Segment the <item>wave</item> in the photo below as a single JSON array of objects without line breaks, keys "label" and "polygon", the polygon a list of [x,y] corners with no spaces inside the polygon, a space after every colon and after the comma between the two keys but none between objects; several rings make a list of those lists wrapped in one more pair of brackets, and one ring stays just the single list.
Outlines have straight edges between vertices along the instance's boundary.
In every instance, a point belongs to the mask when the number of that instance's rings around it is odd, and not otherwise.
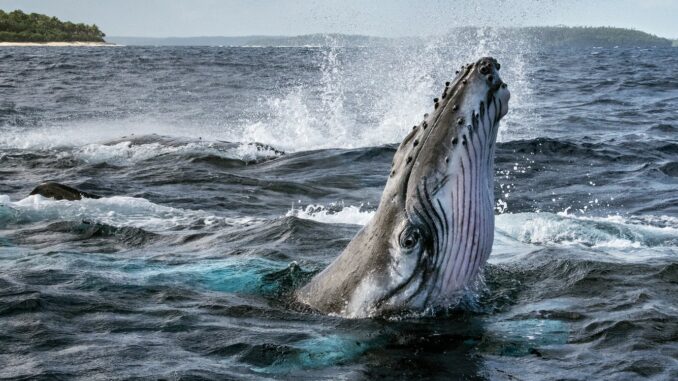
[{"label": "wave", "polygon": [[304,208],[298,209],[292,209],[285,215],[324,223],[345,224],[366,225],[374,215],[375,211],[366,210],[362,206],[346,206],[338,203],[332,204],[328,207],[320,205],[309,205]]},{"label": "wave", "polygon": [[0,246],[19,246],[35,248],[59,247],[66,242],[70,247],[79,245],[83,248],[90,248],[96,243],[99,252],[113,252],[125,249],[150,245],[161,242],[167,238],[162,235],[134,227],[119,227],[86,220],[66,221],[46,222],[33,224],[26,228],[14,230],[4,238],[4,242],[0,241]]},{"label": "wave", "polygon": [[125,166],[164,156],[183,156],[193,158],[212,158],[237,160],[246,163],[257,162],[281,156],[284,152],[267,145],[256,143],[232,143],[228,142],[165,136],[155,134],[147,135],[134,135],[93,143],[89,143],[80,145],[78,139],[70,140],[70,134],[66,134],[62,140],[54,140],[32,139],[27,136],[25,140],[10,136],[0,140],[0,148],[21,150],[18,154],[41,152],[45,155],[54,157],[58,160],[67,159],[74,159],[89,164],[99,164],[104,163],[119,166]]},{"label": "wave", "polygon": [[[566,212],[556,213],[538,212],[540,213],[504,213],[496,216],[496,231],[498,241],[508,240],[533,246],[551,246],[574,245],[594,248],[625,249],[663,247],[678,247],[678,219],[668,216],[630,216],[624,217],[616,215],[604,217],[570,215]],[[363,225],[369,222],[376,211],[359,206],[345,206],[341,204],[333,204],[326,206],[313,204],[300,209],[291,209],[286,215],[323,223]]]},{"label": "wave", "polygon": [[[678,219],[667,216],[656,217],[648,216],[638,216],[627,218],[615,215],[604,217],[574,216],[563,213],[556,214],[550,213],[520,213],[516,214],[503,214],[496,217],[497,232],[520,242],[542,246],[549,245],[578,245],[586,247],[603,248],[610,248],[671,247],[678,246]],[[666,226],[657,226],[657,219],[665,222]]]},{"label": "wave", "polygon": [[[70,159],[93,165],[105,163],[118,166],[126,166],[160,157],[180,156],[185,158],[212,161],[218,164],[221,160],[236,160],[244,164],[255,163],[277,158],[288,152],[280,147],[288,148],[293,153],[308,149],[329,151],[332,146],[352,146],[336,141],[337,136],[324,136],[328,144],[320,143],[311,132],[305,131],[299,133],[301,137],[290,136],[277,138],[273,135],[255,134],[244,140],[205,139],[201,137],[176,135],[168,131],[168,135],[148,134],[133,134],[121,137],[119,133],[107,132],[103,133],[97,132],[90,133],[74,128],[60,131],[56,135],[48,130],[34,129],[24,133],[11,132],[0,134],[0,149],[14,155],[37,155],[55,158],[59,160]],[[658,154],[670,161],[678,150],[678,142],[670,139],[639,139],[633,134],[622,139],[610,141],[576,141],[543,137],[505,141],[497,144],[497,163],[516,162],[516,154],[547,155],[557,158],[593,158],[618,163],[636,163],[643,157],[655,162]],[[391,146],[382,144],[375,140],[369,142],[356,137],[358,149],[368,152]],[[659,170],[670,176],[675,176],[675,163],[665,163]],[[262,131],[271,131],[268,126],[262,125]],[[662,125],[660,131],[666,131],[666,126]],[[396,142],[400,139],[388,139]]]},{"label": "wave", "polygon": [[187,142],[183,144],[170,146],[157,142],[142,144],[135,144],[130,140],[112,144],[90,144],[79,148],[71,155],[89,164],[105,163],[115,165],[129,165],[165,155],[197,157],[210,157],[222,159],[232,159],[248,163],[273,158],[280,156],[282,152],[271,147],[257,144],[221,144],[217,142]]},{"label": "wave", "polygon": [[55,200],[36,195],[29,196],[21,200],[12,202],[8,195],[0,195],[0,228],[6,228],[11,225],[17,225],[30,224],[43,221],[84,221],[103,224],[114,227],[127,227],[140,228],[153,232],[160,232],[194,225],[205,226],[240,225],[256,222],[255,218],[243,218],[237,219],[220,217],[198,210],[188,210],[159,205],[142,198],[118,196],[95,199],[84,199],[76,201]]},{"label": "wave", "polygon": [[657,151],[668,154],[678,153],[678,142],[663,139],[659,140],[649,140],[639,141],[636,136],[630,135],[623,140],[606,142],[574,141],[563,139],[557,139],[541,137],[533,139],[511,141],[498,144],[497,158],[501,160],[501,155],[505,153],[539,154],[560,156],[588,158],[607,159],[617,162],[622,161],[632,161],[637,160],[638,156],[654,158]]}]

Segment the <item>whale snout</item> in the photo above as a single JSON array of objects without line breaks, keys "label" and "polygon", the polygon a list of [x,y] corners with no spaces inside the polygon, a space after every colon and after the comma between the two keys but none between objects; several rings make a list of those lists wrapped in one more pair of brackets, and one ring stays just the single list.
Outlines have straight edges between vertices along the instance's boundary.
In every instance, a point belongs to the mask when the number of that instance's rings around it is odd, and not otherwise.
[{"label": "whale snout", "polygon": [[499,62],[494,57],[483,57],[473,64],[472,72],[478,82],[484,83],[487,87],[488,91],[500,100],[503,107],[499,111],[499,118],[501,118],[508,113],[508,102],[510,98],[510,92],[508,89],[508,85],[502,79],[499,73],[501,66]]}]

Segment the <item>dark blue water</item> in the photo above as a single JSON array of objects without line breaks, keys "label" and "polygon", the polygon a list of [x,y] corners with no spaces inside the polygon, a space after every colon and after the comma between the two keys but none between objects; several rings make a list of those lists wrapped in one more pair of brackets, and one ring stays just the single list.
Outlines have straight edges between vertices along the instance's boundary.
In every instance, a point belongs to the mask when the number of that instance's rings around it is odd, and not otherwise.
[{"label": "dark blue water", "polygon": [[[428,46],[381,48],[185,48],[157,47],[69,48],[0,48],[0,379],[314,379],[670,380],[678,375],[678,49],[590,49],[551,51],[489,39],[478,42],[431,42]],[[512,91],[509,115],[503,120],[496,161],[497,231],[483,289],[449,311],[432,316],[355,320],[309,313],[294,306],[289,293],[333,260],[375,210],[398,142],[421,117],[459,65],[491,53],[502,63],[502,76]],[[27,196],[35,185],[53,179],[105,197],[71,202]]]}]

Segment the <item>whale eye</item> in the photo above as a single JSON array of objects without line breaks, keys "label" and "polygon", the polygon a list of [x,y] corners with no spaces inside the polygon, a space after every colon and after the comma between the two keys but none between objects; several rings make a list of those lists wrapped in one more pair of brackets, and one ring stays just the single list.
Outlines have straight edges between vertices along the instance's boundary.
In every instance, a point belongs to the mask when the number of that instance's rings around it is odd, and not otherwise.
[{"label": "whale eye", "polygon": [[414,248],[417,244],[419,240],[420,236],[418,231],[415,229],[406,228],[400,235],[400,246],[404,249],[410,249]]}]

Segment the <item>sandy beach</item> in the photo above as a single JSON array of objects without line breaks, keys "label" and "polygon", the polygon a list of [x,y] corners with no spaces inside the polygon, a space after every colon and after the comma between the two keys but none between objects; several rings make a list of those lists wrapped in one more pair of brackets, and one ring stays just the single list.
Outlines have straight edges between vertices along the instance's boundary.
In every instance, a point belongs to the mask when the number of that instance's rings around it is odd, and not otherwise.
[{"label": "sandy beach", "polygon": [[44,43],[30,42],[0,42],[0,47],[31,47],[35,46],[56,47],[66,47],[75,46],[90,47],[113,46],[121,46],[116,44],[103,42],[48,42]]}]

